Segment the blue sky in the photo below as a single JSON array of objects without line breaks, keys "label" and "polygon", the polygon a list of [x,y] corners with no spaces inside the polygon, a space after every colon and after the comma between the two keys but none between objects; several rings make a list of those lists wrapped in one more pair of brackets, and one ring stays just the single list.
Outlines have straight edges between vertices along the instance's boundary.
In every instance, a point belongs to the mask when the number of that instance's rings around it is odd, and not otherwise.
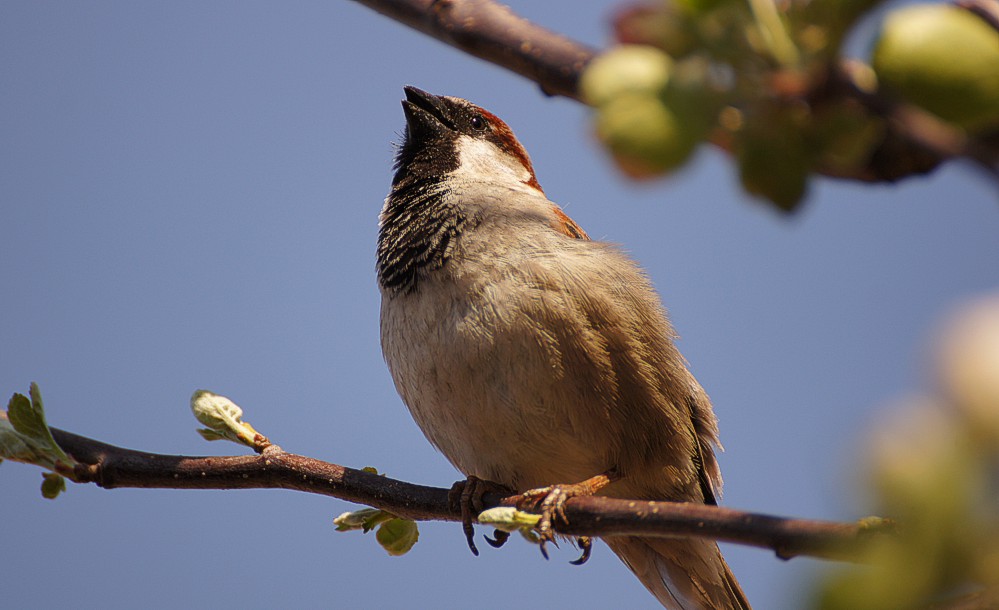
[{"label": "blue sky", "polygon": [[[946,166],[931,176],[878,187],[819,179],[801,213],[786,219],[741,193],[728,158],[707,148],[684,173],[638,185],[620,176],[591,137],[585,107],[540,95],[536,86],[348,2],[8,2],[0,9],[0,390],[26,392],[30,381],[39,381],[53,425],[119,445],[164,453],[231,454],[240,447],[202,442],[186,405],[198,387],[228,395],[246,409],[248,420],[287,450],[352,466],[373,466],[395,478],[447,487],[459,476],[425,440],[395,393],[379,352],[374,255],[377,215],[391,179],[392,143],[403,128],[402,85],[471,99],[506,119],[531,154],[542,186],[591,236],[620,243],[649,270],[682,336],[681,349],[712,398],[721,422],[726,506],[810,518],[848,519],[864,514],[857,490],[865,431],[889,405],[926,387],[926,352],[934,325],[957,304],[999,287],[999,217],[995,188],[966,166]],[[517,541],[473,559],[455,524],[423,524],[421,541],[407,557],[389,558],[369,535],[334,533],[330,520],[353,504],[289,491],[106,490],[76,485],[54,503],[40,498],[38,469],[6,462],[0,466],[0,516],[4,522],[2,598],[9,607],[420,608],[498,608],[525,601],[536,607],[654,607],[654,601],[603,545],[585,567],[570,566],[576,552],[565,548],[546,563],[535,548]],[[802,608],[809,576],[824,564],[807,560],[780,561],[766,551],[727,546],[724,552],[757,608]],[[596,47],[606,43],[609,6],[603,2],[509,2],[520,13]]]}]

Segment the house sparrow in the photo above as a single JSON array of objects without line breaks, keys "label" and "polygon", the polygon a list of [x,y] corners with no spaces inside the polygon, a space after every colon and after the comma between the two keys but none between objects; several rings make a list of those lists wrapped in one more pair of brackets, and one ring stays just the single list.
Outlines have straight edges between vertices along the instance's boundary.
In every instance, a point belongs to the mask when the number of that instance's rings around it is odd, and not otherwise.
[{"label": "house sparrow", "polygon": [[[380,214],[376,269],[381,292],[381,343],[396,388],[427,438],[471,481],[487,480],[542,503],[550,537],[550,518],[568,496],[590,493],[632,499],[716,503],[722,481],[714,453],[718,432],[710,402],[672,341],[676,336],[659,299],[643,271],[614,245],[593,240],[542,191],[526,151],[503,120],[470,102],[405,87],[406,132],[396,155],[394,182]],[[715,543],[706,539],[615,536],[604,540],[667,609],[744,609],[750,606]]]}]

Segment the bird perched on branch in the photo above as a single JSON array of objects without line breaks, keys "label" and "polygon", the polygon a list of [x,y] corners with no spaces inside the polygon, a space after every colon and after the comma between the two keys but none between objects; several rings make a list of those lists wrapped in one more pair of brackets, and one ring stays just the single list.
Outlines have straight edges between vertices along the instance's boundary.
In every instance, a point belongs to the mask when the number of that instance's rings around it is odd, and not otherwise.
[{"label": "bird perched on branch", "polygon": [[[406,132],[397,153],[393,183],[381,213],[376,266],[381,292],[381,342],[396,388],[428,439],[467,477],[466,492],[483,481],[522,494],[523,502],[541,508],[540,535],[550,540],[563,503],[574,495],[594,494],[633,499],[715,503],[722,486],[714,449],[718,444],[717,422],[708,399],[673,343],[675,335],[661,302],[641,268],[614,245],[591,240],[541,189],[525,149],[501,119],[470,102],[405,87]],[[750,606],[714,542],[705,539],[616,536],[604,540],[666,608],[679,609],[744,609]]]}]

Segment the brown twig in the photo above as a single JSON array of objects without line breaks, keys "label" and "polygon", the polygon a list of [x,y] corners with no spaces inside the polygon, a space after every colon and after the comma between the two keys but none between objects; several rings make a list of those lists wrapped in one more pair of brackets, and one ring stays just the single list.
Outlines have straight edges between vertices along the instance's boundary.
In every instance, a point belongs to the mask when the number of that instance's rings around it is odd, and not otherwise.
[{"label": "brown twig", "polygon": [[993,179],[999,177],[999,149],[984,138],[978,140],[968,137],[964,132],[927,111],[877,91],[870,91],[859,85],[852,75],[854,68],[850,61],[829,67],[825,80],[813,94],[826,95],[834,99],[838,97],[853,99],[873,114],[887,120],[887,133],[881,147],[863,170],[869,173],[864,176],[846,176],[869,180],[896,180],[908,175],[924,173],[943,160],[954,158],[968,158]]},{"label": "brown twig", "polygon": [[[449,505],[448,490],[413,484],[287,452],[274,445],[267,445],[258,456],[202,457],[155,454],[122,448],[53,428],[52,433],[59,446],[81,464],[62,473],[81,483],[92,482],[104,488],[233,489],[283,488],[330,496],[357,503],[368,505],[414,520],[460,521],[461,511]],[[566,505],[567,523],[556,523],[558,533],[576,536],[642,535],[649,536],[695,536],[772,549],[783,559],[804,555],[836,560],[857,561],[868,539],[890,533],[891,527],[867,527],[857,524],[783,518],[718,507],[683,503],[634,501],[601,497],[571,498]],[[484,495],[484,507],[514,506],[519,496]]]},{"label": "brown twig", "polygon": [[584,66],[595,54],[595,50],[530,22],[514,13],[507,7],[488,0],[356,0],[362,4],[392,19],[457,48],[469,54],[508,69],[537,83],[545,94],[579,99],[577,83]]}]

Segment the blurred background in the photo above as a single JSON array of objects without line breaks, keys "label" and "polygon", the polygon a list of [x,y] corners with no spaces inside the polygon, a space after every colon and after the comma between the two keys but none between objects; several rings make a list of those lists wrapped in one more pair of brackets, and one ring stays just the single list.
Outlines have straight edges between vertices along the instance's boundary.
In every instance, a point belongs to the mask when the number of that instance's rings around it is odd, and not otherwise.
[{"label": "blurred background", "polygon": [[[808,518],[853,519],[865,513],[857,491],[866,433],[888,405],[926,385],[926,352],[936,323],[962,301],[999,288],[999,216],[995,186],[965,166],[948,165],[930,176],[878,187],[820,179],[800,212],[787,218],[743,194],[727,157],[705,148],[687,169],[668,179],[638,184],[621,177],[592,137],[586,108],[572,101],[543,97],[535,85],[348,2],[5,2],[0,12],[0,391],[26,393],[31,380],[39,382],[51,425],[126,447],[173,454],[233,454],[241,447],[203,442],[187,407],[192,391],[203,388],[227,395],[247,410],[246,420],[287,450],[355,467],[372,466],[398,479],[446,487],[460,476],[425,440],[393,389],[379,349],[374,253],[377,215],[390,183],[393,147],[404,125],[400,104],[403,84],[473,100],[506,120],[529,151],[544,189],[593,237],[620,243],[650,272],[682,336],[681,349],[715,404],[722,428],[725,506]],[[520,540],[473,558],[456,524],[423,523],[420,543],[404,558],[388,557],[370,534],[333,532],[332,518],[355,505],[289,491],[108,490],[73,485],[55,502],[40,497],[40,469],[9,462],[0,465],[0,516],[4,524],[2,595],[6,607],[427,608],[576,607],[654,608],[656,603],[607,549],[599,543],[589,564],[571,567],[575,549],[556,551],[550,562]],[[820,561],[779,561],[770,552],[727,545],[723,551],[757,608],[802,608]],[[510,2],[514,11],[596,48],[607,43],[610,2]],[[865,49],[863,27],[853,47]]]}]

